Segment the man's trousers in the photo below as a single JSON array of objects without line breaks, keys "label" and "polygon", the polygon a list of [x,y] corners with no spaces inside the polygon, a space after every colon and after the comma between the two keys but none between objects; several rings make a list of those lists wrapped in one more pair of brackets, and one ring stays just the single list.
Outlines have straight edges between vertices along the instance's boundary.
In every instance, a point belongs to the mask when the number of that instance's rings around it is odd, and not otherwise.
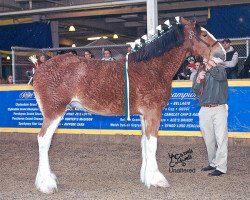
[{"label": "man's trousers", "polygon": [[228,112],[225,104],[214,107],[201,107],[201,108],[199,112],[199,121],[200,127],[205,143],[207,149],[209,165],[224,173],[228,172],[227,171],[227,167],[228,145],[228,130],[227,126],[228,126],[227,120],[228,116]]}]

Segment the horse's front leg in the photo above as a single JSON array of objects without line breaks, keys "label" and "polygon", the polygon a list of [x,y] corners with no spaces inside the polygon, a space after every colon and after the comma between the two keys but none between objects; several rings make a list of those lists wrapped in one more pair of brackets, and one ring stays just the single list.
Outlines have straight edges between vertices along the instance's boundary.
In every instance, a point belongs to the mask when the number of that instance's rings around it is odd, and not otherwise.
[{"label": "horse's front leg", "polygon": [[140,179],[142,183],[145,183],[145,178],[146,162],[146,140],[145,125],[143,116],[140,116],[142,131],[141,143],[142,159],[142,163],[140,173]]},{"label": "horse's front leg", "polygon": [[47,120],[47,118],[44,118],[44,120],[42,128],[38,136],[39,152],[39,165],[35,183],[37,189],[42,192],[48,194],[57,191],[57,186],[56,177],[52,172],[50,168],[49,161],[48,153],[51,143],[52,137],[61,119],[61,117],[56,118],[58,119],[52,120]]},{"label": "horse's front leg", "polygon": [[158,166],[156,159],[157,143],[157,136],[161,118],[162,113],[160,109],[158,110],[159,109],[155,110],[151,110],[144,113],[142,119],[143,117],[142,127],[144,124],[145,133],[142,137],[141,143],[142,147],[142,156],[144,160],[142,163],[141,174],[141,181],[144,182],[147,187],[150,188],[150,186],[169,187],[169,183],[168,182],[161,172],[159,171]]}]

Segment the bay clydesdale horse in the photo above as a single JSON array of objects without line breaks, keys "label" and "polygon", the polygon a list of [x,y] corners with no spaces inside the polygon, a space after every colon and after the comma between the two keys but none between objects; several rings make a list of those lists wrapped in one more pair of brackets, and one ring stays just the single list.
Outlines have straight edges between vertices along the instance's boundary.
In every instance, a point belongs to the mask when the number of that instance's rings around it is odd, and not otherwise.
[{"label": "bay clydesdale horse", "polygon": [[[148,187],[152,186],[169,187],[168,182],[164,176],[158,169],[156,158],[157,142],[157,135],[162,115],[162,111],[167,104],[170,97],[172,79],[185,58],[189,53],[198,54],[208,59],[211,56],[218,51],[225,53],[224,49],[210,33],[196,24],[196,22],[189,22],[181,17],[180,23],[174,24],[155,39],[143,45],[136,51],[130,54],[128,58],[128,74],[130,85],[129,98],[131,114],[139,115],[141,120],[142,130],[141,146],[142,152],[142,162],[140,174],[140,180]],[[38,190],[44,193],[52,193],[57,190],[56,176],[52,173],[49,163],[48,153],[53,135],[66,110],[67,105],[74,101],[79,102],[84,109],[92,113],[103,115],[124,115],[125,111],[124,78],[124,67],[125,59],[110,62],[98,60],[87,60],[78,56],[70,54],[64,54],[53,57],[39,66],[35,72],[33,82],[35,96],[39,107],[43,116],[43,125],[38,135],[39,153],[39,165],[35,183]]]}]

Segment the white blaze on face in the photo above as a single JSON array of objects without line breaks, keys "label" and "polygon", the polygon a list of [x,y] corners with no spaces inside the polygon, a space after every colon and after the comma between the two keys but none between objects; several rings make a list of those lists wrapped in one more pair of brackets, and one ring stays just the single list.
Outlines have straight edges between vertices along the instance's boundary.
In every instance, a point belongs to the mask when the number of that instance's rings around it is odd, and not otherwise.
[{"label": "white blaze on face", "polygon": [[[206,28],[201,27],[201,31],[205,31],[213,40],[217,41],[217,39],[209,32],[205,29]],[[224,54],[226,55],[226,52],[224,48],[219,41],[219,46],[220,46]]]}]

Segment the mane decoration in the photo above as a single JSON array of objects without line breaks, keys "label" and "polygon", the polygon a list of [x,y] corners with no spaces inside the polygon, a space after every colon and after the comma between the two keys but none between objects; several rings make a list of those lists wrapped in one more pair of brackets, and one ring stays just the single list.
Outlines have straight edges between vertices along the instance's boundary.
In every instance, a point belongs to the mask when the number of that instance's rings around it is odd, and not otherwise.
[{"label": "mane decoration", "polygon": [[[180,45],[183,43],[184,39],[184,34],[183,30],[185,26],[179,23],[171,25],[170,24],[168,19],[164,24],[168,26],[168,28],[164,28],[163,31],[161,26],[160,24],[157,28],[158,33],[159,31],[159,36],[154,37],[151,41],[147,40],[146,41],[147,37],[146,35],[142,36],[142,39],[139,39],[135,41],[135,47],[132,52],[132,53],[129,54],[129,60],[133,60],[137,62],[139,62],[145,60],[149,60],[155,57],[161,56],[161,55],[175,47]],[[155,36],[154,32],[152,35]]]}]

